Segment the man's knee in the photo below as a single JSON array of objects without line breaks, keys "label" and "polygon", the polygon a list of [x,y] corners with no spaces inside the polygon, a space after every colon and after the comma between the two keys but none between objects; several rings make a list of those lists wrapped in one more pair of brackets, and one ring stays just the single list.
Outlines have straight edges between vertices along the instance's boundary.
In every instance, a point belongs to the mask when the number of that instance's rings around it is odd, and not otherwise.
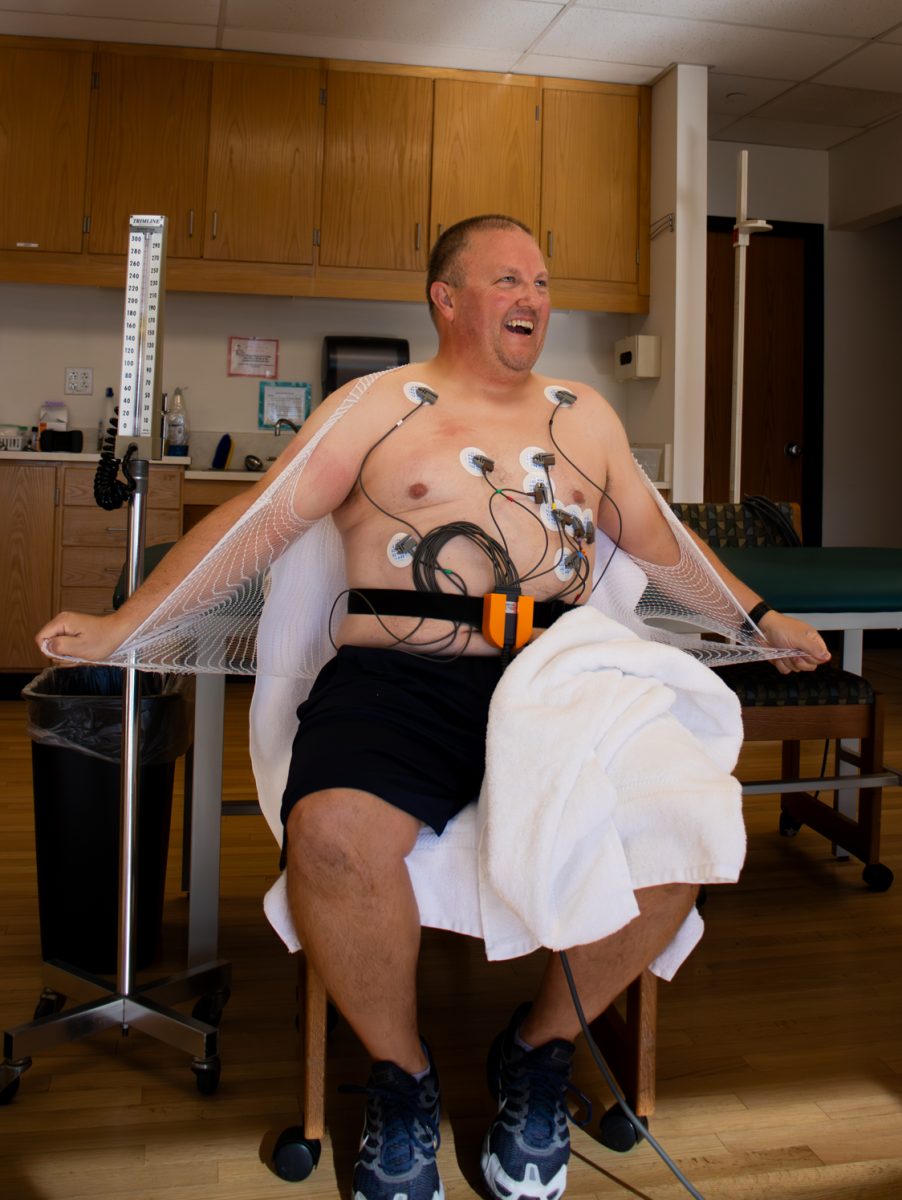
[{"label": "man's knee", "polygon": [[348,886],[351,881],[356,888],[369,886],[374,877],[394,863],[400,864],[413,847],[419,826],[415,819],[373,796],[341,789],[332,789],[309,794],[294,804],[286,824],[288,874],[312,885],[332,890]]}]

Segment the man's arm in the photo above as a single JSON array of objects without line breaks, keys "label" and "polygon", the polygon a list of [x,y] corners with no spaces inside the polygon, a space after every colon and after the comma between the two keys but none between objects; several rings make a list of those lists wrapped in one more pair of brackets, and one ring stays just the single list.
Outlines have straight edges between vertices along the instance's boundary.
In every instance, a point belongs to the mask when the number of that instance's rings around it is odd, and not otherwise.
[{"label": "man's arm", "polygon": [[[115,612],[102,616],[68,612],[57,613],[35,636],[39,648],[50,657],[61,655],[96,661],[105,660],[182,581],[291,463],[331,414],[353,385],[353,381],[320,405],[266,474],[241,494],[218,506],[174,545],[138,590]],[[295,495],[294,508],[298,518],[311,522],[336,510],[352,487],[357,462],[349,445],[342,455],[342,443],[351,440],[332,430],[328,454],[313,454],[304,469],[304,487]]]},{"label": "man's arm", "polygon": [[[612,540],[618,541],[627,552],[650,562],[675,565],[679,558],[679,550],[674,535],[649,492],[633,459],[625,432],[612,410],[606,433],[608,440],[608,462],[607,487],[619,513],[603,499],[600,505],[598,522]],[[783,674],[814,670],[818,664],[829,660],[830,653],[818,632],[809,624],[771,609],[757,622],[769,644],[775,647],[800,650],[799,656],[774,660],[774,667]],[[747,614],[763,599],[725,567],[714,551],[691,530],[684,527],[715,572],[733,594]]]}]

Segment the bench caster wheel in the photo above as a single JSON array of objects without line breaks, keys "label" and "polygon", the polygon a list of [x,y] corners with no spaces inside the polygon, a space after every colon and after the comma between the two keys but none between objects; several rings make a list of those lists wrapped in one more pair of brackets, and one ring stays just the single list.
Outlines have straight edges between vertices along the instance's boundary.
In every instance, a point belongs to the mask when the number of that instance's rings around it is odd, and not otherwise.
[{"label": "bench caster wheel", "polygon": [[779,819],[779,831],[782,837],[793,837],[797,834],[803,824],[785,812],[781,811]]},{"label": "bench caster wheel", "polygon": [[299,1182],[309,1177],[317,1167],[321,1153],[321,1140],[306,1138],[302,1126],[293,1126],[284,1130],[278,1138],[273,1151],[272,1160],[275,1172],[281,1179],[291,1182]]},{"label": "bench caster wheel", "polygon": [[40,995],[34,1011],[33,1017],[34,1021],[58,1013],[65,1005],[67,997],[56,992],[49,988],[44,988]]},{"label": "bench caster wheel", "polygon": [[862,879],[870,890],[876,892],[886,892],[894,881],[894,872],[883,864],[878,862],[867,865],[862,872]]},{"label": "bench caster wheel", "polygon": [[210,1096],[214,1094],[219,1086],[221,1071],[221,1061],[218,1055],[207,1059],[195,1059],[190,1066],[195,1075],[197,1089],[203,1096]]},{"label": "bench caster wheel", "polygon": [[[605,1112],[600,1122],[600,1139],[603,1145],[612,1150],[620,1153],[624,1153],[634,1148],[642,1138],[622,1107],[618,1104]],[[648,1122],[646,1118],[639,1118],[640,1122],[647,1128]]]}]

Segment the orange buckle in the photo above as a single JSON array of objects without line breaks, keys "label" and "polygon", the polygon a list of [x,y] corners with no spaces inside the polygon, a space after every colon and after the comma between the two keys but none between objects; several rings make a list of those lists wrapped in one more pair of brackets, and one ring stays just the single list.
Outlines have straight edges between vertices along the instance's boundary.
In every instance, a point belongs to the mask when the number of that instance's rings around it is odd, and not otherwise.
[{"label": "orange buckle", "polygon": [[483,595],[483,610],[482,633],[488,643],[500,649],[510,648],[521,649],[528,641],[533,631],[534,597],[513,592],[491,592]]}]

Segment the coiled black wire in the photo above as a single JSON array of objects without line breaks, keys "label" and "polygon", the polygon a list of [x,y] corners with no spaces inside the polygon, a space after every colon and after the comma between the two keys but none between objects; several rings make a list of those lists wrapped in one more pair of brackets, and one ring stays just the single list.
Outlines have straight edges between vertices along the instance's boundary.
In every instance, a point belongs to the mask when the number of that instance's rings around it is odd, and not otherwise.
[{"label": "coiled black wire", "polygon": [[118,429],[118,405],[115,409],[108,428],[104,435],[94,481],[94,498],[97,505],[103,509],[110,511],[120,508],[127,502],[135,488],[135,482],[130,473],[128,464],[136,449],[133,445],[129,447],[121,464],[122,470],[126,477],[127,483],[119,479],[120,462],[115,456],[115,446]]}]

